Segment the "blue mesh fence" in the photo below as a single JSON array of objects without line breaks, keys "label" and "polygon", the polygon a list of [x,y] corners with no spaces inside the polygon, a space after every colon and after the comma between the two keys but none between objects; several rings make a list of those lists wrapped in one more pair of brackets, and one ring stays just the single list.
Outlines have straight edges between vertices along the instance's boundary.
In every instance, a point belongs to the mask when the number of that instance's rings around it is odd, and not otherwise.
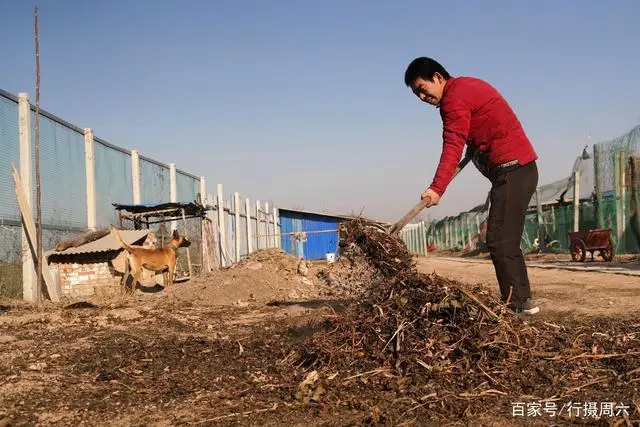
[{"label": "blue mesh fence", "polygon": [[600,192],[605,195],[614,191],[616,180],[616,164],[619,152],[631,153],[640,153],[640,124],[630,131],[619,137],[595,145],[596,164],[594,165],[597,170],[596,177]]},{"label": "blue mesh fence", "polygon": [[0,184],[0,216],[0,221],[5,220],[18,221],[20,217],[17,201],[14,189],[11,164],[13,162],[19,169],[19,139],[18,116],[18,103],[14,100],[0,95]]},{"label": "blue mesh fence", "polygon": [[[40,158],[41,180],[41,199],[43,226],[52,226],[73,229],[86,229],[87,217],[86,212],[86,182],[84,134],[41,114],[40,121]],[[31,124],[32,138],[35,138],[35,112],[32,111]],[[35,182],[35,153],[32,162],[33,182]],[[35,206],[35,190],[32,199],[32,206]]]},{"label": "blue mesh fence", "polygon": [[160,164],[140,156],[140,173],[141,203],[145,204],[150,203],[157,203],[170,202],[170,172],[169,168]]},{"label": "blue mesh fence", "polygon": [[131,154],[127,151],[123,150],[119,150],[97,140],[94,144],[95,171],[96,189],[96,217],[98,227],[102,227],[119,224],[117,213],[112,205],[113,203],[124,204],[133,204]]},{"label": "blue mesh fence", "polygon": [[[85,140],[84,130],[42,110],[39,117],[40,147],[41,194],[44,250],[49,250],[59,241],[87,229],[87,214]],[[20,297],[21,285],[21,268],[20,264],[21,242],[20,212],[17,201],[11,168],[11,163],[20,168],[19,111],[18,97],[0,90],[0,178],[0,275],[6,279],[9,267],[17,285],[9,294]],[[133,204],[133,192],[131,156],[130,150],[119,148],[94,136],[95,187],[96,195],[96,226],[103,227],[119,223],[113,203]],[[167,166],[148,158],[140,157],[140,186],[142,203],[161,203],[170,201],[170,172]],[[199,201],[200,179],[180,170],[175,177],[179,201],[190,202]],[[35,154],[34,149],[36,118],[34,106],[30,105],[30,131],[32,154],[32,209],[35,208]],[[13,285],[0,280],[0,295],[7,295],[6,288]],[[202,233],[194,228],[189,235],[198,236]],[[197,251],[198,243],[194,242]]]},{"label": "blue mesh fence", "polygon": [[183,202],[185,203],[197,201],[199,199],[200,183],[199,179],[196,179],[190,175],[177,171],[176,176],[177,200],[179,202]]}]

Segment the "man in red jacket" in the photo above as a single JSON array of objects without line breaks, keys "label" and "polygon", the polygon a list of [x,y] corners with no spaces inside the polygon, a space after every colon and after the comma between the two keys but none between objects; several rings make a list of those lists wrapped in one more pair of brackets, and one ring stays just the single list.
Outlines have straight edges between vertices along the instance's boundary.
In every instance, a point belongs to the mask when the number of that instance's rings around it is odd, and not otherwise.
[{"label": "man in red jacket", "polygon": [[421,57],[413,60],[406,69],[405,83],[420,100],[439,108],[443,124],[443,143],[440,161],[431,184],[421,195],[421,199],[428,199],[427,207],[436,206],[447,189],[466,145],[468,154],[473,155],[473,162],[483,175],[489,179],[492,185],[490,193],[490,207],[488,219],[486,241],[495,270],[503,302],[508,303],[510,308],[517,313],[534,314],[540,310],[532,301],[526,264],[520,247],[526,210],[538,183],[537,156],[518,119],[506,101],[497,90],[483,80],[470,77],[452,77],[441,64],[430,58]]}]

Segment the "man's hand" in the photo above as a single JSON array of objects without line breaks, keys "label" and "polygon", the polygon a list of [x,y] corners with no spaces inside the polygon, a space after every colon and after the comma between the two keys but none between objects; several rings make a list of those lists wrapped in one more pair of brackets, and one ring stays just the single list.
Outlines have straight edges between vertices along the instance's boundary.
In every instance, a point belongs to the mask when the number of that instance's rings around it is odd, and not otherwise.
[{"label": "man's hand", "polygon": [[436,205],[439,203],[440,197],[437,193],[429,188],[427,188],[421,195],[421,200],[428,198],[428,200],[426,206],[428,208]]}]

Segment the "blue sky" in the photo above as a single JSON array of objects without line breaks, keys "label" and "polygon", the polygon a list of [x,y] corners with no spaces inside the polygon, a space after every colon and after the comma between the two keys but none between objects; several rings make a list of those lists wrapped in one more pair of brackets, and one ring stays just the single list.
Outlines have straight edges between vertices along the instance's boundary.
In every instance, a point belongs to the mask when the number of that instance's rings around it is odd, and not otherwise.
[{"label": "blue sky", "polygon": [[[431,56],[442,62],[451,74],[482,77],[498,88],[517,112],[539,155],[540,185],[566,176],[591,134],[590,143],[613,139],[640,123],[640,59],[638,52],[640,2],[620,0],[609,5],[594,1],[450,1],[446,2],[353,0],[299,1],[154,1],[40,0],[41,107],[80,127],[91,127],[100,138],[205,177],[212,193],[220,182],[228,193],[239,191],[242,197],[271,201],[279,206],[340,213],[359,212],[384,220],[396,221],[413,206],[435,172],[441,149],[441,122],[437,109],[419,102],[403,84],[405,66],[416,56]],[[25,0],[0,1],[0,58],[0,88],[13,93],[28,92],[35,101],[35,70],[33,28],[33,2]],[[427,212],[436,219],[483,203],[490,185],[471,165],[450,186],[440,205]]]}]

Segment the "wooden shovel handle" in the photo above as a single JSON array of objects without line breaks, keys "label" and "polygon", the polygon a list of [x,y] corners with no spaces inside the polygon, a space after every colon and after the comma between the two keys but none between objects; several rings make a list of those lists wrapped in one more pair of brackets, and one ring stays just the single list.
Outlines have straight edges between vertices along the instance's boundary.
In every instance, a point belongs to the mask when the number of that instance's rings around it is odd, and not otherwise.
[{"label": "wooden shovel handle", "polygon": [[389,229],[389,234],[393,234],[399,231],[405,226],[429,204],[431,198],[427,197],[422,199],[406,214],[397,222]]},{"label": "wooden shovel handle", "polygon": [[[430,197],[425,197],[427,198],[422,199],[406,214],[396,223],[389,229],[389,234],[393,234],[399,231],[405,226],[427,206],[430,202]],[[456,177],[461,170],[465,167],[467,163],[471,160],[470,157],[464,157],[459,163],[454,172],[452,179]]]}]

